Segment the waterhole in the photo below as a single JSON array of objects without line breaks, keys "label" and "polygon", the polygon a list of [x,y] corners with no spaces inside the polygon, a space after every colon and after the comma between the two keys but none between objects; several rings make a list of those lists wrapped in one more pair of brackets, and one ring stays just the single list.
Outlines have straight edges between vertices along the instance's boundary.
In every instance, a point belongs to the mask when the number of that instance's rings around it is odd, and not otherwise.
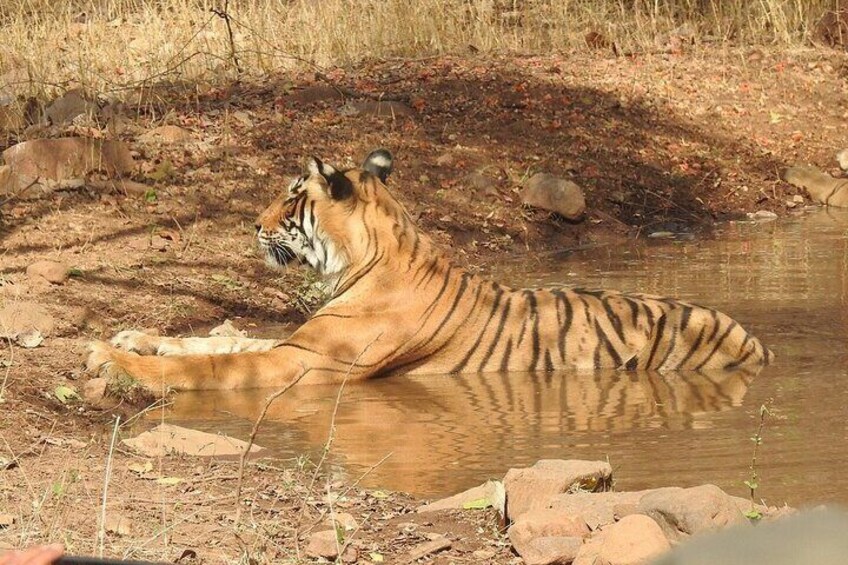
[{"label": "waterhole", "polygon": [[[713,483],[736,495],[745,496],[761,406],[769,405],[757,458],[758,496],[770,504],[806,505],[824,501],[848,502],[848,477],[841,466],[848,451],[848,352],[848,214],[822,210],[775,222],[724,224],[710,240],[654,240],[534,257],[497,266],[492,276],[515,286],[567,285],[635,291],[672,296],[725,310],[776,352],[776,362],[754,378],[744,375],[654,374],[621,372],[392,377],[361,384],[348,384],[340,395],[338,386],[297,387],[274,403],[256,441],[278,457],[320,460],[335,411],[335,431],[325,466],[337,473],[370,487],[400,490],[427,497],[451,494],[544,458],[608,459],[616,473],[616,487],[623,490]],[[167,417],[176,423],[246,439],[269,391],[181,393]]]}]

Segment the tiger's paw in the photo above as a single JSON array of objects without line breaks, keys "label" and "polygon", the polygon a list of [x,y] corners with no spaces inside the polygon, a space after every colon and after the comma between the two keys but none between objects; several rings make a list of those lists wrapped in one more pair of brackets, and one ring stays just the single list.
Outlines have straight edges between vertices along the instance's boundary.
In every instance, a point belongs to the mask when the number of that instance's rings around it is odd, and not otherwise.
[{"label": "tiger's paw", "polygon": [[[105,342],[95,341],[89,345],[89,352],[86,362],[86,371],[91,377],[86,386],[85,398],[90,404],[97,405],[103,404],[101,400],[107,397],[116,398],[134,403],[145,403],[158,395],[151,391],[128,370],[125,365],[138,355],[120,350]],[[98,381],[103,384],[87,386],[94,381]]]},{"label": "tiger's paw", "polygon": [[133,330],[126,330],[118,333],[110,340],[111,345],[122,350],[137,353],[141,355],[154,355],[158,354],[162,338],[157,335],[151,335],[144,332]]}]

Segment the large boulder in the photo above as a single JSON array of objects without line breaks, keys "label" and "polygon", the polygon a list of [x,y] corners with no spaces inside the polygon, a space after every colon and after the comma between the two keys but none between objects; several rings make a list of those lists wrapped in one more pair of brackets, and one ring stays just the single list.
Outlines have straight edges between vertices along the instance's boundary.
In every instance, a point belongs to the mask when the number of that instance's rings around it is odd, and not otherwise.
[{"label": "large boulder", "polygon": [[846,148],[837,153],[836,158],[838,163],[840,167],[843,171],[848,171],[848,148]]},{"label": "large boulder", "polygon": [[[231,458],[240,457],[248,446],[247,442],[221,435],[204,432],[169,424],[160,424],[151,430],[142,433],[136,437],[122,440],[122,442],[143,455],[150,457],[160,457],[171,454],[207,457]],[[253,443],[250,447],[250,454],[257,454],[265,449]]]},{"label": "large boulder", "polygon": [[582,189],[574,182],[545,173],[537,173],[528,180],[521,194],[523,203],[530,206],[554,212],[569,220],[575,221],[581,219],[586,209],[586,204]]},{"label": "large boulder", "polygon": [[596,491],[605,490],[612,481],[612,469],[609,463],[601,461],[559,460],[540,460],[531,467],[510,469],[504,479],[507,503],[507,518],[513,522],[522,514],[528,510],[546,507],[552,496],[572,491]]},{"label": "large boulder", "polygon": [[659,525],[651,518],[643,515],[634,514],[625,517],[604,529],[603,541],[598,552],[598,564],[613,565],[642,565],[670,549],[670,544]]},{"label": "large boulder", "polygon": [[547,508],[551,509],[563,514],[580,518],[593,530],[612,523],[626,513],[628,514],[633,512],[644,495],[655,491],[635,491],[633,492],[579,492],[556,495],[548,499]]},{"label": "large boulder", "polygon": [[676,540],[689,535],[707,531],[713,531],[732,525],[749,523],[739,508],[735,499],[714,485],[703,485],[698,487],[686,488],[674,487],[662,489],[643,495],[637,506],[637,512],[650,516],[659,524],[669,539]]},{"label": "large boulder", "polygon": [[523,513],[508,530],[510,541],[515,549],[528,565],[543,565],[555,563],[570,563],[576,555],[585,537],[591,533],[585,522],[578,518],[551,509],[538,509]]}]

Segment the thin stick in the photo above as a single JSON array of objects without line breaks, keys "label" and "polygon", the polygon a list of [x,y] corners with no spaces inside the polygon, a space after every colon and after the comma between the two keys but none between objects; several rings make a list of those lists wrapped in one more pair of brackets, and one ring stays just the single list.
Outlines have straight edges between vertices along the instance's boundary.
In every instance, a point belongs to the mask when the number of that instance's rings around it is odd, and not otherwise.
[{"label": "thin stick", "polygon": [[271,404],[284,394],[301,380],[311,369],[304,368],[302,372],[285,386],[273,394],[268,397],[259,416],[254,424],[245,449],[241,455],[239,465],[238,481],[236,491],[236,511],[235,524],[239,525],[241,516],[241,497],[246,460],[253,445],[261,424],[266,416]]},{"label": "thin stick", "polygon": [[229,39],[230,49],[230,55],[238,74],[242,75],[244,72],[239,61],[235,44],[233,31],[231,23],[231,17],[228,12],[229,0],[225,0],[223,10],[212,8],[209,11],[225,21]]},{"label": "thin stick", "polygon": [[102,559],[104,552],[105,534],[106,505],[111,472],[115,442],[120,423],[120,414],[116,418],[107,459],[104,481],[98,537],[98,556]]}]

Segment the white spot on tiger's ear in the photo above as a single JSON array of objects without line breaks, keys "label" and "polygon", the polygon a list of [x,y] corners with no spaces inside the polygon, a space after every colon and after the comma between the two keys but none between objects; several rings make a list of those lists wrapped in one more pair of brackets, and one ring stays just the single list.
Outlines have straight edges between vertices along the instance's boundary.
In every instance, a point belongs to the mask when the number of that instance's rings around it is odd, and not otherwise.
[{"label": "white spot on tiger's ear", "polygon": [[363,169],[379,177],[384,183],[392,171],[393,163],[393,158],[390,152],[384,149],[379,149],[370,153],[363,163]]},{"label": "white spot on tiger's ear", "polygon": [[328,178],[336,173],[336,169],[333,167],[324,163],[316,157],[310,157],[307,163],[307,169],[310,175],[320,175],[326,178]]}]

